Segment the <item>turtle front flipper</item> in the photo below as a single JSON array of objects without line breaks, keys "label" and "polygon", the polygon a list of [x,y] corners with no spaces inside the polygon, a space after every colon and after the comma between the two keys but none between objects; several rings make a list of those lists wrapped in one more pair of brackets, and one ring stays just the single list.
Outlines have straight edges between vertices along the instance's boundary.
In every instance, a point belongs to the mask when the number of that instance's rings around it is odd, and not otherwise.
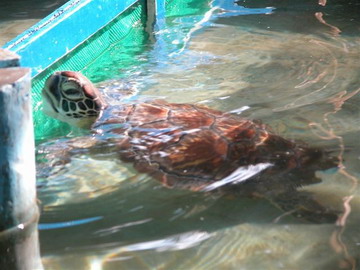
[{"label": "turtle front flipper", "polygon": [[85,137],[65,138],[50,140],[44,143],[40,144],[36,147],[37,173],[37,177],[46,178],[64,169],[67,164],[71,163],[72,157],[83,155],[96,156],[94,155],[100,156],[105,154],[103,153],[111,153],[113,147],[115,148],[114,144],[108,140],[101,140],[94,136],[83,136]]},{"label": "turtle front flipper", "polygon": [[281,209],[287,213],[285,214],[290,214],[296,217],[312,223],[335,223],[340,213],[332,209],[326,207],[322,205],[314,198],[312,194],[302,191],[293,191],[288,193],[283,193],[273,197],[269,199],[272,203]]}]

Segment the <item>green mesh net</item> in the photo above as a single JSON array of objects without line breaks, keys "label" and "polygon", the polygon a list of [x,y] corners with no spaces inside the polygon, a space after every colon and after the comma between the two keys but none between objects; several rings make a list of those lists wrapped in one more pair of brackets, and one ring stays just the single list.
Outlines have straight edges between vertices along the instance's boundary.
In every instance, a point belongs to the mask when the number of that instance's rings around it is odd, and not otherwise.
[{"label": "green mesh net", "polygon": [[[135,56],[145,49],[149,39],[146,30],[146,1],[139,1],[79,46],[34,78],[32,85],[33,110],[36,142],[38,143],[51,138],[62,136],[69,134],[78,135],[85,132],[48,117],[42,111],[41,90],[47,77],[52,73],[58,70],[69,70],[80,71],[95,82],[121,77],[121,71],[127,70],[140,65],[142,60]],[[179,17],[193,15],[200,15],[208,11],[211,1],[207,0],[168,0],[166,3],[166,17],[171,20],[171,17]]]},{"label": "green mesh net", "polygon": [[[124,47],[141,47],[145,40],[144,21],[144,4],[138,3],[119,16],[98,32],[76,48],[70,53],[58,61],[34,78],[32,82],[32,97],[34,106],[33,111],[35,131],[35,137],[37,142],[53,137],[55,137],[70,133],[81,133],[81,131],[66,124],[62,123],[43,114],[41,102],[41,90],[47,77],[52,73],[58,70],[71,70],[80,71],[91,78],[93,75],[90,71],[97,70],[103,70],[103,74],[96,74],[97,78],[101,77],[104,79],[109,78],[113,75],[103,68],[104,60],[103,54],[107,54],[111,51],[111,47],[118,44],[124,44]],[[123,52],[131,59],[132,50],[126,51],[126,48]],[[123,64],[124,66],[137,63],[124,62],[117,65]]]}]

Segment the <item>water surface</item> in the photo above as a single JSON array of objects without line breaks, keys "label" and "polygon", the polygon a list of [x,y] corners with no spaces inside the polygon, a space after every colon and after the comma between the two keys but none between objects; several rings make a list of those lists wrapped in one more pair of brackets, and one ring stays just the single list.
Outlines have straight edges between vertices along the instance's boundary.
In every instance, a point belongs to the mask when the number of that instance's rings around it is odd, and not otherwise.
[{"label": "water surface", "polygon": [[33,0],[29,1],[25,0],[16,1],[10,0],[2,0],[0,3],[0,46],[2,46],[30,27],[38,22],[43,18],[62,5],[69,1],[67,0]]},{"label": "water surface", "polygon": [[[322,6],[314,1],[257,1],[250,6],[244,1],[235,4],[227,0],[219,9],[206,2],[204,14],[167,18],[168,29],[156,34],[157,42],[144,45],[144,50],[134,53],[140,64],[124,70],[114,61],[122,51],[122,46],[114,46],[101,66],[94,64],[82,70],[98,83],[107,85],[106,73],[119,72],[114,78],[131,84],[136,90],[127,100],[161,98],[174,102],[198,103],[224,111],[231,111],[252,119],[260,119],[286,138],[300,140],[329,150],[342,161],[338,171],[319,172],[322,182],[316,185],[300,188],[312,193],[319,202],[343,213],[336,224],[314,224],[284,213],[266,200],[221,196],[167,189],[146,175],[137,173],[130,165],[116,161],[113,155],[105,156],[77,154],[65,167],[45,178],[49,171],[39,171],[39,198],[42,202],[40,241],[45,268],[54,269],[321,269],[358,269],[360,234],[358,227],[360,206],[358,181],[360,176],[360,142],[358,138],[360,127],[360,69],[359,4],[349,1],[321,1]],[[269,14],[246,14],[245,7],[267,9]],[[67,140],[67,136],[50,141],[57,147]],[[117,97],[112,85],[107,91],[109,97]]]}]

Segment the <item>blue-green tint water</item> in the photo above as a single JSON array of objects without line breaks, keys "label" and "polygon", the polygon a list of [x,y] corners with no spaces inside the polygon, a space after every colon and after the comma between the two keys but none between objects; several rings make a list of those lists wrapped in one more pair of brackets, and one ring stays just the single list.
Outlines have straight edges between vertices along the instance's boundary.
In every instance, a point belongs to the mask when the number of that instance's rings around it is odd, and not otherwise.
[{"label": "blue-green tint water", "polygon": [[13,39],[31,26],[38,22],[43,18],[69,0],[15,0],[1,0],[0,5],[0,46],[2,46],[6,43]]},{"label": "blue-green tint water", "polygon": [[[359,269],[360,223],[359,179],[360,175],[360,5],[354,1],[313,1],[240,1],[235,4],[229,0],[221,7],[216,7],[209,1],[187,1],[190,12],[183,16],[171,16],[166,19],[166,27],[148,38],[156,40],[143,42],[141,49],[133,48],[130,54],[126,54],[130,48],[117,43],[92,64],[81,70],[102,87],[110,101],[115,104],[120,102],[115,80],[133,90],[127,93],[127,101],[160,97],[172,102],[200,103],[209,107],[241,114],[245,117],[261,120],[272,127],[275,132],[287,138],[300,140],[330,150],[343,161],[339,170],[317,173],[323,181],[318,184],[300,188],[309,192],[321,203],[343,213],[336,224],[313,224],[284,213],[265,200],[213,195],[168,189],[146,175],[137,173],[130,165],[116,160],[115,155],[84,155],[80,152],[74,155],[70,163],[49,169],[46,162],[41,162],[41,150],[59,152],[72,134],[52,139],[38,147],[38,196],[41,201],[40,240],[42,257],[45,269],[306,269]],[[259,10],[258,14],[250,14],[246,8]],[[129,66],[125,68],[122,61],[128,61]]]}]

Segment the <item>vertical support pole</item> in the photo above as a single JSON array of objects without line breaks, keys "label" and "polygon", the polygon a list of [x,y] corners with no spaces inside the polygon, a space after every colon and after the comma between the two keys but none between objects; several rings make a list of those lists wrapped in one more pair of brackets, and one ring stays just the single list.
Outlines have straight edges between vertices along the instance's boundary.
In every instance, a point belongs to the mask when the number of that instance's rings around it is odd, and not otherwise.
[{"label": "vertical support pole", "polygon": [[165,0],[147,0],[146,4],[147,6],[147,32],[151,34],[162,29],[163,29],[165,22],[165,12],[166,14],[165,5]]},{"label": "vertical support pole", "polygon": [[147,3],[147,17],[146,30],[149,35],[149,39],[154,45],[153,50],[157,57],[160,58],[164,55],[169,56],[167,49],[167,43],[164,39],[164,34],[161,30],[166,29],[166,23],[165,19],[166,13],[166,0],[147,0],[146,5]]},{"label": "vertical support pole", "polygon": [[36,201],[35,162],[34,140],[30,94],[31,83],[30,82],[30,68],[11,67],[19,64],[19,57],[14,54],[4,50],[0,50],[0,102],[0,107],[1,111],[0,116],[0,269],[41,269],[37,229],[37,222],[39,214]]}]

